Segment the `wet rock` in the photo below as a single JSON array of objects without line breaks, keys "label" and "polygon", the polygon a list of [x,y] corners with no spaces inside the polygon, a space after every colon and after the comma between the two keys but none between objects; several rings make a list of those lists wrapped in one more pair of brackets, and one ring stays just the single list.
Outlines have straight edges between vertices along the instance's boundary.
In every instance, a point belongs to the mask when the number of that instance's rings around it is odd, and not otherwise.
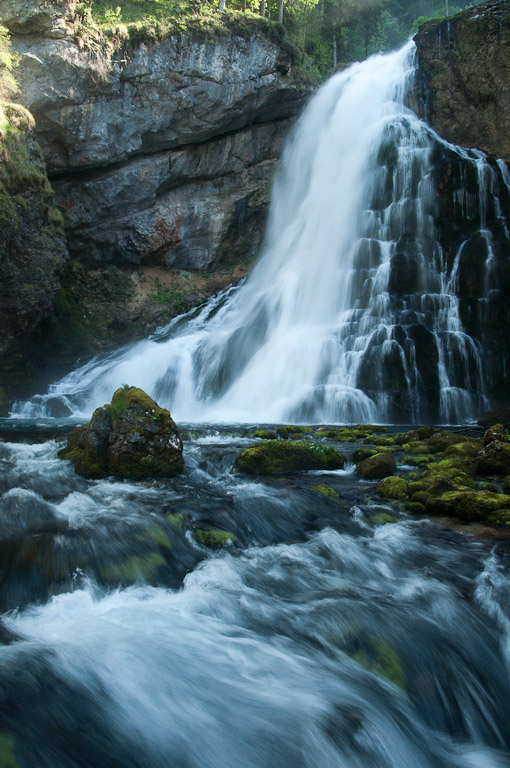
[{"label": "wet rock", "polygon": [[216,529],[194,529],[192,533],[193,538],[201,545],[214,549],[219,549],[228,546],[236,545],[237,537],[232,533],[227,531]]},{"label": "wet rock", "polygon": [[498,441],[504,443],[508,443],[509,441],[508,436],[502,424],[498,423],[487,429],[484,435],[483,442],[484,446],[488,445],[494,441]]},{"label": "wet rock", "polygon": [[387,498],[398,500],[406,499],[408,495],[408,483],[404,478],[391,476],[385,478],[378,484],[377,489],[379,494]]},{"label": "wet rock", "polygon": [[259,429],[254,432],[254,437],[259,439],[266,440],[278,439],[278,435],[275,431],[266,429]]},{"label": "wet rock", "polygon": [[510,443],[497,440],[493,440],[480,451],[476,459],[475,467],[478,474],[485,475],[507,475],[510,471]]},{"label": "wet rock", "polygon": [[134,479],[172,477],[183,471],[182,442],[175,424],[167,410],[159,407],[156,402],[140,389],[130,387],[117,389],[110,404],[96,409],[88,426],[78,427],[69,434],[67,446],[59,452],[59,457],[73,462],[77,473],[88,478],[98,478],[110,475]]},{"label": "wet rock", "polygon": [[492,0],[449,18],[431,21],[421,26],[415,38],[418,52],[419,66],[417,85],[423,110],[428,121],[446,139],[462,146],[477,147],[494,156],[510,159],[510,142],[507,128],[510,115],[510,64],[508,53],[510,42],[510,8],[507,0]]},{"label": "wet rock", "polygon": [[280,475],[305,470],[327,470],[342,469],[344,464],[344,457],[333,448],[299,441],[277,441],[273,440],[257,444],[246,449],[237,458],[236,465],[238,469],[249,474],[272,475]]},{"label": "wet rock", "polygon": [[356,472],[359,476],[365,479],[381,479],[391,475],[396,471],[396,464],[393,456],[389,453],[378,453],[373,456],[363,461],[357,465]]}]

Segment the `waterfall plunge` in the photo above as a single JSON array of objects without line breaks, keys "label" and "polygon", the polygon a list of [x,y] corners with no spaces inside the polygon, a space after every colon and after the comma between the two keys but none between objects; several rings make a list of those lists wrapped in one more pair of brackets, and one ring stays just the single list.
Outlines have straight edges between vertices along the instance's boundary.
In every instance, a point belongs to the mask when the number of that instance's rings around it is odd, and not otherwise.
[{"label": "waterfall plunge", "polygon": [[[439,418],[446,423],[468,420],[485,404],[479,346],[463,331],[455,291],[455,264],[449,272],[434,230],[434,190],[429,171],[433,142],[441,141],[403,102],[414,73],[414,46],[411,42],[398,52],[372,58],[332,77],[310,102],[288,143],[275,186],[263,255],[250,277],[240,288],[227,290],[198,312],[174,321],[147,340],[85,365],[51,387],[49,394],[15,407],[17,416],[47,416],[56,396],[76,415],[85,415],[110,398],[114,390],[125,382],[145,389],[181,421],[234,422],[416,422]],[[428,390],[437,403],[426,402]],[[399,281],[397,297],[392,283]]]}]

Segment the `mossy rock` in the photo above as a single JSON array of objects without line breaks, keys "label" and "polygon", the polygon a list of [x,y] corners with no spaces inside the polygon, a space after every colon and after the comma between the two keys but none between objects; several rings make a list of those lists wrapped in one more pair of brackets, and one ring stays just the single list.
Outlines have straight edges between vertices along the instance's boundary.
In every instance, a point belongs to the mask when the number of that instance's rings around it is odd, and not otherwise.
[{"label": "mossy rock", "polygon": [[505,494],[496,494],[491,492],[474,490],[460,491],[447,491],[440,496],[429,499],[426,510],[431,514],[452,516],[466,522],[483,521],[499,514],[502,518],[506,518],[507,511],[510,507],[510,496]]},{"label": "mossy rock", "polygon": [[410,514],[417,515],[423,515],[427,514],[427,509],[426,505],[417,501],[411,500],[413,501],[407,501],[405,505],[406,509]]},{"label": "mossy rock", "polygon": [[395,476],[389,476],[380,481],[377,487],[378,493],[384,497],[396,500],[401,500],[408,497],[408,483],[404,478]]},{"label": "mossy rock", "polygon": [[285,425],[276,428],[276,433],[283,439],[291,439],[298,438],[305,434],[311,434],[314,430],[310,427],[299,426],[289,425]]},{"label": "mossy rock", "polygon": [[426,454],[408,455],[408,454],[403,456],[402,461],[403,464],[420,467],[424,467],[428,465],[436,460],[435,456],[431,454]]},{"label": "mossy rock", "polygon": [[415,481],[411,482],[408,482],[408,490],[409,496],[413,495],[414,493],[426,491],[429,487],[429,483],[422,481]]},{"label": "mossy rock", "polygon": [[232,533],[227,531],[216,529],[193,529],[192,534],[193,538],[201,545],[214,549],[219,549],[227,546],[231,546],[237,544],[237,537]]},{"label": "mossy rock", "polygon": [[255,431],[253,437],[264,440],[271,440],[278,439],[279,436],[276,431],[265,429],[259,429]]},{"label": "mossy rock", "polygon": [[452,445],[462,443],[468,440],[467,436],[441,431],[435,433],[427,440],[428,452],[431,453],[435,453],[442,452]]},{"label": "mossy rock", "polygon": [[327,486],[318,484],[310,486],[313,490],[325,497],[333,501],[339,502],[340,498],[337,492],[333,489]]},{"label": "mossy rock", "polygon": [[402,445],[403,450],[413,455],[430,455],[427,442],[417,440],[411,443]]},{"label": "mossy rock", "polygon": [[179,532],[183,531],[185,524],[185,515],[182,513],[170,513],[165,515],[165,519]]},{"label": "mossy rock", "polygon": [[373,456],[359,463],[356,468],[356,473],[361,477],[365,479],[381,479],[392,475],[396,470],[396,464],[393,456],[389,453],[383,453],[379,452]]},{"label": "mossy rock", "polygon": [[20,768],[19,763],[15,755],[15,748],[16,742],[14,734],[6,730],[2,730],[0,733],[0,768]]},{"label": "mossy rock", "polygon": [[472,459],[476,457],[481,447],[479,441],[468,441],[451,445],[444,451],[444,457],[446,458],[455,456],[466,457]]},{"label": "mossy rock", "polygon": [[478,454],[475,461],[475,468],[478,474],[483,475],[508,475],[510,472],[510,443],[495,440],[484,446]]},{"label": "mossy rock", "polygon": [[160,551],[154,551],[129,556],[120,562],[111,564],[102,568],[100,574],[103,581],[108,582],[134,583],[138,581],[152,582],[158,568],[165,565],[165,560]]},{"label": "mossy rock", "polygon": [[371,439],[371,443],[376,446],[391,446],[395,445],[395,439],[392,437],[386,437],[376,436]]},{"label": "mossy rock", "polygon": [[490,427],[484,434],[483,441],[483,445],[486,446],[495,441],[505,443],[509,442],[507,434],[504,427],[501,423],[497,423]]},{"label": "mossy rock", "polygon": [[237,468],[246,473],[256,475],[279,475],[291,473],[303,470],[329,470],[342,469],[344,465],[344,457],[333,448],[300,441],[265,441],[245,449],[238,457],[236,463]]},{"label": "mossy rock", "polygon": [[401,659],[399,654],[395,648],[383,637],[371,637],[364,638],[362,642],[352,655],[353,659],[364,668],[376,675],[385,678],[392,683],[403,690],[406,690],[406,680]]},{"label": "mossy rock", "polygon": [[352,455],[351,459],[353,463],[357,464],[377,454],[378,453],[377,449],[359,448],[354,451]]},{"label": "mossy rock", "polygon": [[397,519],[388,513],[384,512],[380,512],[370,516],[366,520],[370,525],[378,526],[395,523]]},{"label": "mossy rock", "polygon": [[416,430],[412,430],[405,433],[398,433],[394,435],[394,441],[395,445],[400,445],[409,444],[418,440],[418,434]]},{"label": "mossy rock", "polygon": [[111,475],[123,478],[139,479],[173,477],[184,470],[184,461],[182,457],[182,442],[176,426],[167,409],[162,408],[141,389],[127,386],[116,390],[110,404],[96,410],[87,426],[75,428],[68,436],[67,446],[59,451],[59,457],[74,462],[76,472],[86,478],[96,479]]},{"label": "mossy rock", "polygon": [[[409,492],[409,497],[412,502],[416,503],[420,503],[426,505],[429,499],[431,494],[426,491],[418,491],[411,494]],[[451,484],[448,488],[451,489]]]},{"label": "mossy rock", "polygon": [[387,428],[381,425],[365,424],[357,424],[352,428],[359,432],[365,432],[369,434],[376,433],[382,434],[387,432]]}]

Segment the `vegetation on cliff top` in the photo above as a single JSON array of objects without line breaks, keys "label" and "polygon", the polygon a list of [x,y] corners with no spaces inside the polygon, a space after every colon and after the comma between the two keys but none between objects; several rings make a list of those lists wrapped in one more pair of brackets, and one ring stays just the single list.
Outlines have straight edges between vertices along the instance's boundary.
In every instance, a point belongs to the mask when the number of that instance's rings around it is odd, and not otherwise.
[{"label": "vegetation on cliff top", "polygon": [[403,44],[420,24],[430,19],[454,14],[472,4],[469,0],[459,0],[449,5],[443,0],[410,0],[405,5],[399,0],[283,0],[222,0],[207,2],[196,0],[128,0],[120,3],[116,0],[94,0],[90,3],[82,2],[77,7],[79,22],[78,36],[89,46],[94,45],[94,38],[100,35],[113,42],[116,47],[145,40],[160,40],[172,33],[190,31],[202,34],[208,41],[217,35],[233,33],[248,37],[258,27],[288,49],[297,70],[313,80],[319,81],[343,66],[377,52],[390,50]]}]

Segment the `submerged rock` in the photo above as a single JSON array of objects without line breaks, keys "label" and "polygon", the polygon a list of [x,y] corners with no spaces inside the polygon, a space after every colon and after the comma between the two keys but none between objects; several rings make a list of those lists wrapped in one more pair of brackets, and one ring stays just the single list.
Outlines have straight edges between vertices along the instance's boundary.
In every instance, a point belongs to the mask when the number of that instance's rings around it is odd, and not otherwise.
[{"label": "submerged rock", "polygon": [[59,451],[59,457],[73,462],[77,473],[86,478],[102,478],[110,475],[134,479],[172,477],[182,472],[184,465],[182,454],[182,442],[177,428],[168,410],[162,408],[142,390],[134,387],[123,387],[115,392],[110,404],[97,409],[88,425],[76,428],[68,436],[67,446]]},{"label": "submerged rock", "polygon": [[342,469],[344,465],[344,458],[335,448],[298,441],[278,441],[272,440],[262,442],[245,449],[238,457],[236,462],[237,468],[248,474],[278,475],[296,472],[302,470],[329,470]]}]

